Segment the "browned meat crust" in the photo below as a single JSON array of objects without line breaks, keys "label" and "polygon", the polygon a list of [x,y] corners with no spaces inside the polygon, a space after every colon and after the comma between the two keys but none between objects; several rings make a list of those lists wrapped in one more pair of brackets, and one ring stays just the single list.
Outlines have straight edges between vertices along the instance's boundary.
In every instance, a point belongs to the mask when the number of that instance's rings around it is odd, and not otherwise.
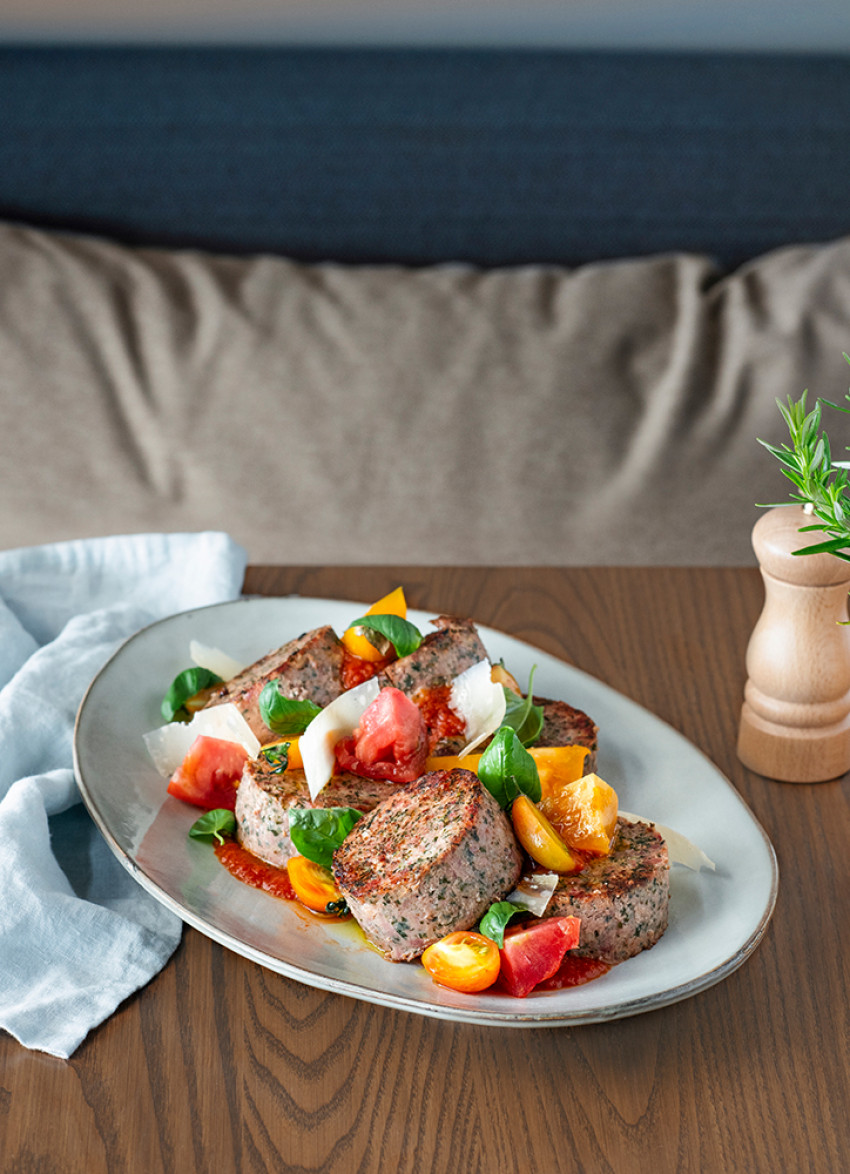
[{"label": "browned meat crust", "polygon": [[544,725],[540,736],[534,744],[537,747],[548,747],[574,745],[585,746],[591,751],[585,760],[584,774],[594,773],[596,768],[598,741],[598,727],[588,715],[562,701],[539,698],[535,696],[533,702],[543,707],[544,715]]},{"label": "browned meat crust", "polygon": [[399,790],[399,784],[363,778],[349,773],[334,776],[313,801],[310,796],[303,770],[293,769],[278,773],[261,759],[247,761],[238,790],[235,814],[237,821],[237,838],[245,848],[269,863],[282,867],[295,852],[290,840],[288,813],[291,807],[350,807],[365,813]]},{"label": "browned meat crust", "polygon": [[580,874],[561,878],[546,911],[546,916],[576,916],[581,918],[581,935],[576,954],[615,963],[631,957],[655,944],[667,928],[669,895],[669,861],[666,843],[651,824],[619,820],[609,856],[591,861]]},{"label": "browned meat crust", "polygon": [[267,683],[277,679],[282,695],[297,699],[310,700],[321,707],[328,705],[343,691],[341,675],[344,646],[329,625],[304,634],[268,654],[223,685],[210,699],[208,706],[229,702],[236,705],[261,743],[274,739],[275,735],[263,722],[259,710],[259,695]]},{"label": "browned meat crust", "polygon": [[497,803],[472,772],[460,770],[430,772],[378,806],[357,824],[334,856],[334,876],[354,916],[370,940],[392,961],[417,958],[428,945],[454,930],[473,927],[491,903],[510,893],[519,875],[522,859],[511,826]]}]

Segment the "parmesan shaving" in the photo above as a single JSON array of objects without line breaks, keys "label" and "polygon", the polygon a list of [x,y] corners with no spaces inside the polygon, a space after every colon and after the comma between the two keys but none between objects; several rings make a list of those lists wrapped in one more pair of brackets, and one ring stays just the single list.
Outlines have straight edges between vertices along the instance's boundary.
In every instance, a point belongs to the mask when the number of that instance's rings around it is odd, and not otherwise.
[{"label": "parmesan shaving", "polygon": [[218,648],[205,645],[195,640],[190,640],[190,657],[193,663],[214,673],[224,681],[229,681],[243,671],[243,665]]},{"label": "parmesan shaving", "polygon": [[559,876],[553,872],[545,874],[531,874],[521,877],[515,890],[510,893],[505,899],[509,903],[523,906],[531,912],[538,916],[543,916],[558,882]]},{"label": "parmesan shaving", "polygon": [[449,703],[451,709],[465,720],[467,744],[460,752],[460,756],[468,755],[499,728],[506,713],[506,701],[502,685],[491,680],[492,665],[484,659],[466,670],[453,679]]},{"label": "parmesan shaving", "polygon": [[343,693],[322,710],[309,724],[298,742],[310,796],[314,800],[333,775],[335,764],[334,748],[339,740],[355,731],[366,708],[377,698],[380,689],[376,677],[370,679]]}]

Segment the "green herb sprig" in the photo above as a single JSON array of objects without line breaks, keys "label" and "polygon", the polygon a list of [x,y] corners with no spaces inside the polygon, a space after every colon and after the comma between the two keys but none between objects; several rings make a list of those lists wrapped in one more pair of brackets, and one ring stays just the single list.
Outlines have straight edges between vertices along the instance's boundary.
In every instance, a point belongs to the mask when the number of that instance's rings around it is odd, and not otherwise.
[{"label": "green herb sprig", "polygon": [[[850,562],[850,497],[848,493],[849,469],[834,464],[828,434],[821,428],[823,405],[850,414],[850,408],[819,398],[812,409],[807,411],[807,390],[798,400],[794,402],[789,395],[787,406],[777,399],[777,404],[789,430],[791,444],[772,445],[763,440],[758,440],[782,465],[781,471],[796,488],[790,494],[791,500],[800,503],[813,517],[812,524],[801,527],[801,533],[815,531],[827,534],[827,538],[795,552],[799,555],[829,553]],[[759,503],[766,505],[779,505],[788,503]],[[844,397],[850,405],[850,392]],[[850,357],[845,353],[844,359],[850,364]]]}]

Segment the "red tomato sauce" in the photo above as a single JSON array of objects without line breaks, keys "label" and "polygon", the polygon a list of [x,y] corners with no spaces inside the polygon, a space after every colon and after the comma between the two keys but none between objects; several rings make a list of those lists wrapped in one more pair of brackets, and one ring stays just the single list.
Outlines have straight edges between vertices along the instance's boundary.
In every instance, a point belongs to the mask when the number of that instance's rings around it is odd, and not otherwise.
[{"label": "red tomato sauce", "polygon": [[611,968],[611,964],[603,962],[598,959],[572,956],[568,953],[564,958],[558,970],[553,976],[540,982],[535,990],[557,990],[582,985],[607,973]]},{"label": "red tomato sauce", "polygon": [[378,661],[368,661],[356,656],[344,647],[341,671],[341,680],[345,690],[353,688],[383,671],[395,658],[394,653]]},{"label": "red tomato sauce", "polygon": [[237,879],[274,896],[295,901],[296,895],[285,869],[278,868],[259,859],[235,841],[228,840],[224,844],[216,845],[215,850],[216,856],[227,870]]},{"label": "red tomato sauce", "polygon": [[466,724],[464,719],[449,707],[451,686],[447,684],[427,689],[419,689],[412,698],[423,715],[429,734],[429,742],[431,750],[447,737],[465,736]]}]

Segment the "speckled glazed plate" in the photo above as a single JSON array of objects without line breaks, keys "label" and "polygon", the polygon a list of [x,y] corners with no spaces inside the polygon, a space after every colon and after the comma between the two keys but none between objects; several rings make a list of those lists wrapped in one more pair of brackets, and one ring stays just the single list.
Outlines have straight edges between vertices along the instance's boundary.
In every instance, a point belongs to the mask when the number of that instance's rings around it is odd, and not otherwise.
[{"label": "speckled glazed plate", "polygon": [[[329,622],[340,633],[364,608],[362,603],[290,597],[245,599],[176,615],[142,630],[123,645],[93,681],[81,705],[75,731],[75,770],[86,806],[113,851],[141,885],[186,922],[233,951],[293,979],[324,990],[428,1016],[485,1025],[522,1027],[576,1025],[630,1016],[690,997],[725,978],[746,960],[763,936],[775,904],[778,874],[773,846],[732,785],[702,753],[672,728],[601,682],[514,638],[482,626],[479,631],[493,661],[501,658],[522,682],[536,664],[535,693],[565,700],[591,714],[600,729],[599,774],[617,789],[622,808],[674,828],[693,840],[717,863],[716,871],[695,873],[677,865],[671,871],[670,927],[657,945],[584,986],[514,999],[502,994],[461,995],[434,985],[420,964],[390,964],[367,946],[355,926],[320,921],[293,903],[276,899],[237,881],[221,866],[210,847],[186,837],[198,811],[168,796],[146,753],[142,735],[160,724],[159,702],[174,676],[188,665],[190,639],[217,646],[246,664],[305,631]],[[426,631],[430,614],[413,612],[409,618]]]}]

